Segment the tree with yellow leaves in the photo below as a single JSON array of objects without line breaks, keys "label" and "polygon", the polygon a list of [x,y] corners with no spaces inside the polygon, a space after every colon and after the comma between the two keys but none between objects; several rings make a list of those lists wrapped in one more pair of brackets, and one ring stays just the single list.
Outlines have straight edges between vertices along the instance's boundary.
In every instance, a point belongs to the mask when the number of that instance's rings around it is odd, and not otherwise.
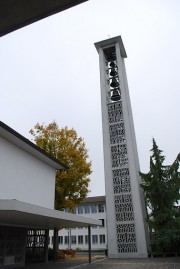
[{"label": "tree with yellow leaves", "polygon": [[63,128],[59,128],[57,123],[55,121],[46,126],[42,124],[37,123],[30,131],[34,138],[34,142],[41,148],[51,155],[69,167],[68,169],[64,170],[58,170],[56,173],[55,201],[55,209],[62,210],[67,207],[71,211],[86,197],[89,191],[88,189],[90,180],[88,176],[92,173],[91,168],[91,163],[88,159],[88,155],[83,138],[79,137],[74,129],[68,129],[68,127]]}]

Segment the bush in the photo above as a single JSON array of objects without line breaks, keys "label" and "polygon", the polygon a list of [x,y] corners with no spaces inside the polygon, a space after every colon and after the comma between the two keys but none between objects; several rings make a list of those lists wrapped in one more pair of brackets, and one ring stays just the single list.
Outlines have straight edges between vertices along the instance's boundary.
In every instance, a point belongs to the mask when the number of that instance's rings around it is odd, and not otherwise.
[{"label": "bush", "polygon": [[67,249],[65,250],[61,250],[63,254],[68,256],[72,258],[74,258],[76,255],[76,251],[72,249]]},{"label": "bush", "polygon": [[180,231],[178,230],[167,230],[169,231],[164,231],[157,233],[154,244],[154,249],[156,252],[165,253],[172,253],[179,252],[180,248]]},{"label": "bush", "polygon": [[[65,259],[65,255],[64,254],[61,250],[57,250],[56,253],[56,258],[59,259]],[[52,248],[49,248],[48,251],[48,260],[53,260],[54,256],[54,252]]]},{"label": "bush", "polygon": [[[76,256],[76,251],[72,249],[67,249],[65,250],[57,250],[56,255],[56,259],[62,259],[66,260],[64,259],[75,258]],[[54,257],[54,253],[52,248],[49,248],[48,251],[48,260],[53,260]]]},{"label": "bush", "polygon": [[77,247],[76,250],[76,252],[80,252],[81,250],[81,249]]}]

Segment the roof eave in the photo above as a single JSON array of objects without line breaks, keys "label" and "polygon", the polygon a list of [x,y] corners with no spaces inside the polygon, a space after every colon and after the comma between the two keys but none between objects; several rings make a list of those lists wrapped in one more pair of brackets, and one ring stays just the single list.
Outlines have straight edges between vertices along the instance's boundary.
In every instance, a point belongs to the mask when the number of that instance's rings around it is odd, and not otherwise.
[{"label": "roof eave", "polygon": [[1,0],[0,5],[0,36],[3,36],[9,33],[31,24],[47,17],[55,14],[80,4],[89,0],[53,0],[49,1],[43,0],[33,0],[29,1],[19,0],[12,0],[14,1]]},{"label": "roof eave", "polygon": [[20,148],[31,154],[36,157],[40,159],[46,163],[50,165],[56,169],[68,169],[68,166],[62,163],[39,147],[23,136],[4,123],[0,121],[0,135],[14,144]]}]

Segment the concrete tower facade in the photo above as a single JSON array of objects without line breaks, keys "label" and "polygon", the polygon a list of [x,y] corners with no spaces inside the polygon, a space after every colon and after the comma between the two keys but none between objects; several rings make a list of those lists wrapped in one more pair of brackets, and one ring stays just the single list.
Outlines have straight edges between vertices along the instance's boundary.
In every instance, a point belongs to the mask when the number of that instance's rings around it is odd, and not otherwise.
[{"label": "concrete tower facade", "polygon": [[125,50],[121,37],[120,36],[95,43],[95,46],[99,54],[100,72],[101,96],[102,115],[103,135],[104,156],[105,178],[107,217],[108,247],[108,254],[109,258],[143,258],[147,257],[147,249],[145,225],[144,219],[145,215],[145,210],[143,198],[140,188],[139,169],[139,165],[136,142],[127,80],[124,60],[127,56]]}]

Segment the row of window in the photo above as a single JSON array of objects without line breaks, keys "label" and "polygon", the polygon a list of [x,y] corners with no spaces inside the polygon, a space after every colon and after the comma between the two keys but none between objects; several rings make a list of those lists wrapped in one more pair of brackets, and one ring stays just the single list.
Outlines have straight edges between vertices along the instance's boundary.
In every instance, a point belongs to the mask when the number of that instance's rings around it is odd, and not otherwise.
[{"label": "row of window", "polygon": [[[88,235],[82,236],[84,235],[77,235],[79,236],[72,235],[70,236],[58,236],[58,242],[60,245],[65,244],[69,244],[69,240],[71,240],[71,244],[88,244],[89,239]],[[96,244],[101,243],[99,244],[104,244],[106,243],[106,239],[105,234],[100,234],[102,235],[97,236],[99,235],[92,235],[91,241],[92,239],[92,244]],[[52,238],[51,243],[53,244],[54,239],[53,235]]]},{"label": "row of window", "polygon": [[[75,208],[73,213],[76,214],[85,214],[96,213],[100,213],[105,212],[105,208],[104,204],[89,204],[85,205],[80,205],[76,208]],[[69,209],[67,208],[66,207],[65,212],[69,212]]]}]

